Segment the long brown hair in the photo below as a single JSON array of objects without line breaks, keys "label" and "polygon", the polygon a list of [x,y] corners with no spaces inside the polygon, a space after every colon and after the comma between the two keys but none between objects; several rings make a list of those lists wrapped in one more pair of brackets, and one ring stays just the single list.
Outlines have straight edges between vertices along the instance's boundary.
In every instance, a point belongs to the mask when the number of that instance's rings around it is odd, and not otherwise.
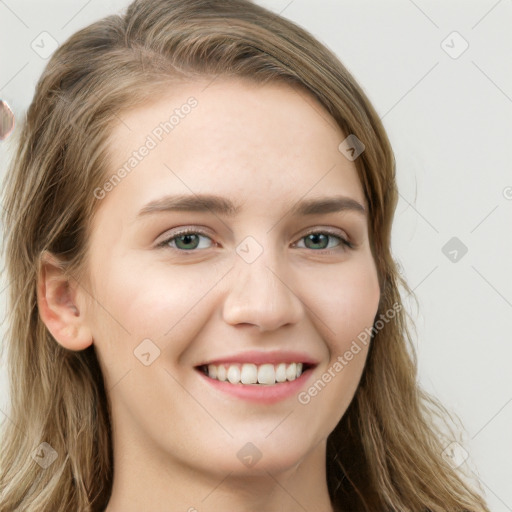
[{"label": "long brown hair", "polygon": [[[32,103],[15,133],[16,151],[4,181],[5,260],[9,285],[9,323],[7,337],[11,407],[3,427],[0,473],[1,510],[6,511],[103,511],[112,488],[113,460],[109,402],[93,345],[77,352],[64,349],[49,333],[38,314],[36,288],[43,250],[57,255],[70,276],[80,276],[86,271],[88,234],[98,201],[92,191],[103,184],[110,171],[108,136],[122,112],[145,103],[175,80],[222,76],[244,77],[257,82],[282,81],[303,87],[318,99],[346,135],[354,134],[366,147],[355,163],[370,211],[368,228],[382,292],[376,319],[402,301],[400,289],[411,294],[391,254],[391,227],[398,196],[393,152],[381,122],[366,95],[337,57],[303,28],[247,0],[135,0],[122,15],[108,16],[77,32],[55,51],[39,80]],[[441,456],[450,435],[434,420],[449,417],[441,405],[418,386],[416,359],[404,308],[395,308],[394,319],[373,332],[367,361],[355,398],[328,440],[326,461],[329,493],[334,507],[350,511],[477,512],[489,511],[481,495]],[[57,453],[56,461],[44,469],[33,454],[49,447]]]}]

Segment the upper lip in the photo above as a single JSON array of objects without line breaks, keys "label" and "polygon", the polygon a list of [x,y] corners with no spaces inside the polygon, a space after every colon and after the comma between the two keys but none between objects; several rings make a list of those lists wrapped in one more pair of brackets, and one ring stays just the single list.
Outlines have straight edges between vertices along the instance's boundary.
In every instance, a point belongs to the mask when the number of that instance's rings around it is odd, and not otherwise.
[{"label": "upper lip", "polygon": [[311,356],[303,352],[293,351],[282,351],[278,350],[272,351],[255,351],[253,350],[216,358],[215,359],[211,359],[200,364],[197,366],[213,365],[217,365],[225,363],[250,363],[258,365],[267,363],[271,364],[288,363],[304,363],[310,365],[317,365],[318,361]]}]

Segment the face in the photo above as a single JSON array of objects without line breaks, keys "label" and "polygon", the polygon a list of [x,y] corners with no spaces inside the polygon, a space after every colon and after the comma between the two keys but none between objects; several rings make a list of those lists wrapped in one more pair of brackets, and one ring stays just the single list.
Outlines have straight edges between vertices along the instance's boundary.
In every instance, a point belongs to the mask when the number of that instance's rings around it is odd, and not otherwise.
[{"label": "face", "polygon": [[[118,445],[134,442],[155,459],[198,470],[237,474],[291,468],[321,446],[341,418],[354,395],[364,367],[368,347],[362,345],[347,358],[359,334],[373,325],[380,293],[376,269],[369,246],[367,206],[355,166],[337,148],[346,137],[319,103],[304,91],[282,84],[257,85],[243,80],[218,79],[206,88],[207,82],[172,86],[168,95],[144,107],[124,113],[112,134],[112,171],[101,191],[95,191],[100,205],[93,220],[88,265],[92,299],[87,300],[86,316],[104,374],[113,412],[114,435]],[[314,203],[320,199],[346,199],[334,207]],[[118,171],[137,152],[137,162],[128,172]],[[162,129],[173,113],[172,129]]]}]

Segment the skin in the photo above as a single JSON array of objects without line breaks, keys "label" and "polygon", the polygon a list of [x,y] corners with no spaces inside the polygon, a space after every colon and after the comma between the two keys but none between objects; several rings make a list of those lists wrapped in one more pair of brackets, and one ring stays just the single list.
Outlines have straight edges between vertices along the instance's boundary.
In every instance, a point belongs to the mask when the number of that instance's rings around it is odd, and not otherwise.
[{"label": "skin", "polygon": [[[343,194],[367,206],[355,165],[337,149],[346,137],[326,111],[309,93],[290,85],[274,83],[261,85],[239,79],[218,79],[209,85],[207,81],[170,86],[169,94],[149,105],[126,112],[112,133],[112,172],[116,171],[169,113],[194,95],[199,104],[101,202],[93,220],[86,277],[68,282],[49,254],[38,282],[39,314],[58,343],[72,350],[82,350],[94,342],[112,405],[114,456],[114,485],[107,512],[156,511],[295,511],[299,509],[320,512],[331,511],[325,472],[326,440],[350,404],[363,371],[368,347],[364,347],[308,404],[300,404],[296,395],[274,404],[254,403],[213,390],[193,367],[207,360],[245,351],[301,350],[320,361],[301,390],[306,390],[347,351],[359,333],[373,325],[381,293],[369,243],[367,216],[349,211],[301,217],[286,214],[299,200]],[[147,203],[166,194],[215,193],[241,204],[241,211],[233,217],[197,212],[163,212],[136,221],[137,212]],[[184,252],[195,244],[175,239],[159,249],[156,244],[175,235],[177,227],[205,228],[197,248]],[[249,235],[261,245],[262,254],[250,264],[238,255],[235,248]],[[351,250],[335,237],[307,246],[306,233],[311,227],[324,234],[326,227],[355,244]],[[147,337],[160,349],[160,355],[147,367],[133,353]],[[249,442],[258,448],[262,458],[250,468],[242,463],[236,453]]]}]

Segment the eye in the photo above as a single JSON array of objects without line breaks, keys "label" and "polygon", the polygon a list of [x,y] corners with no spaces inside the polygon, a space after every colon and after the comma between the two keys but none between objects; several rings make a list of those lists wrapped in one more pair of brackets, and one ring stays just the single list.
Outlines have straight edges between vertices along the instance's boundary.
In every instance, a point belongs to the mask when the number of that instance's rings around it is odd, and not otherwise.
[{"label": "eye", "polygon": [[[200,238],[206,238],[210,240],[212,239],[202,231],[195,229],[196,230],[188,229],[179,232],[159,243],[158,243],[157,247],[170,247],[171,249],[175,249],[183,251],[193,251],[200,246]],[[171,247],[172,242],[176,244],[175,247]],[[209,248],[207,247],[199,247],[202,249]]]},{"label": "eye", "polygon": [[[328,230],[318,230],[316,231],[312,231],[303,236],[299,241],[305,240],[304,247],[298,247],[300,248],[304,248],[319,250],[326,250],[342,246],[339,250],[345,250],[345,248],[353,248],[353,244],[338,234]],[[337,239],[338,243],[333,245],[329,245],[329,239]]]},{"label": "eye", "polygon": [[[299,248],[313,249],[317,252],[342,246],[346,246],[336,250],[343,250],[346,248],[353,248],[353,244],[338,234],[328,230],[312,231],[301,237],[300,241],[305,240],[304,246]],[[183,252],[188,251],[194,252],[195,249],[206,249],[210,247],[201,246],[201,238],[212,240],[205,232],[197,229],[187,229],[179,232],[157,244],[157,247],[166,247]],[[339,241],[333,245],[328,242],[334,241]],[[325,244],[327,241],[327,247]]]}]

